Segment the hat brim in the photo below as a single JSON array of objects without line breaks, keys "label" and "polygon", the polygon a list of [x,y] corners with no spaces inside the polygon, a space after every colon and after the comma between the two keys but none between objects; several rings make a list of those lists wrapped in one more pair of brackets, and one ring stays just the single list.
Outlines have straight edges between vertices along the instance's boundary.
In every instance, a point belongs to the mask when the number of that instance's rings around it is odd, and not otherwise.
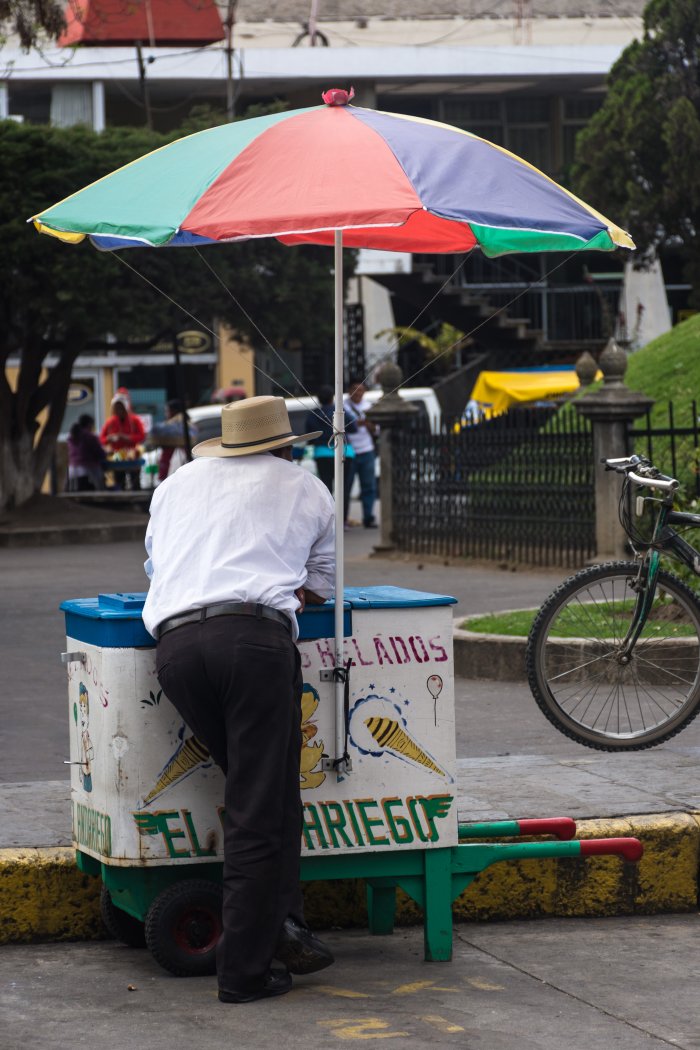
[{"label": "hat brim", "polygon": [[195,445],[192,450],[193,457],[240,457],[270,451],[287,446],[301,443],[316,439],[322,435],[322,430],[299,435],[295,435],[254,445],[248,445],[236,448],[224,447],[220,437],[208,439]]}]

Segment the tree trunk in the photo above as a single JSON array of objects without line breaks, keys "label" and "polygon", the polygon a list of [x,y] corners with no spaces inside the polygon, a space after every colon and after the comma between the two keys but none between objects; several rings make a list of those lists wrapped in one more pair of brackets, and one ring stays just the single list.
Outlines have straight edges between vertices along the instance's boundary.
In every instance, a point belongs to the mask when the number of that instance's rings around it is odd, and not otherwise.
[{"label": "tree trunk", "polygon": [[30,499],[35,490],[33,465],[34,461],[33,434],[25,432],[11,438],[7,436],[0,443],[0,509],[11,510]]},{"label": "tree trunk", "polygon": [[[52,463],[56,441],[64,414],[73,363],[80,352],[80,343],[76,340],[71,342],[72,349],[61,352],[58,361],[41,384],[36,383],[38,376],[36,360],[42,361],[45,351],[41,349],[24,355],[17,390],[12,392],[6,382],[0,385],[0,510],[11,510],[28,501],[34,493],[40,491],[43,480]],[[38,427],[37,417],[45,407],[48,413],[38,441],[36,435]]]}]

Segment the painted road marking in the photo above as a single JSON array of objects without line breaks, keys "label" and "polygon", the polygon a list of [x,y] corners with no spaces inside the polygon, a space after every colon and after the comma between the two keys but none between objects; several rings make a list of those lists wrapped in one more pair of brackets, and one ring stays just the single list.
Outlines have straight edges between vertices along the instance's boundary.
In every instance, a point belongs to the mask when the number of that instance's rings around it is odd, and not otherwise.
[{"label": "painted road marking", "polygon": [[500,991],[505,990],[503,985],[494,984],[482,979],[474,978],[465,978],[466,983],[477,989],[485,991]]},{"label": "painted road marking", "polygon": [[316,985],[309,989],[326,995],[345,998],[371,998],[369,994],[334,986],[320,985]]},{"label": "painted road marking", "polygon": [[392,995],[407,995],[416,993],[428,989],[445,992],[457,992],[461,990],[455,987],[449,987],[439,986],[436,981],[427,980],[409,983],[399,986],[393,990]]},{"label": "painted road marking", "polygon": [[443,1033],[456,1033],[465,1031],[465,1029],[459,1025],[453,1023],[438,1015],[424,1015],[419,1018],[428,1024],[433,1026]]},{"label": "painted road marking", "polygon": [[389,1031],[389,1023],[378,1018],[365,1018],[361,1019],[345,1018],[344,1019],[317,1021],[318,1025],[331,1029],[336,1037],[340,1039],[357,1039],[361,1040],[380,1039],[399,1037],[408,1037],[410,1033],[403,1031]]}]

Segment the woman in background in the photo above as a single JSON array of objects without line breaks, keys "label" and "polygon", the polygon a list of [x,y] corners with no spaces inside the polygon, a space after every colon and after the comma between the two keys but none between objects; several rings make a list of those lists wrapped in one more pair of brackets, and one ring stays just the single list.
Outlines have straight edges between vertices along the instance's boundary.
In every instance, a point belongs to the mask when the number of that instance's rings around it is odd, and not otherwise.
[{"label": "woman in background", "polygon": [[103,425],[100,435],[100,440],[114,466],[112,474],[115,488],[136,490],[140,489],[141,446],[145,438],[145,429],[141,418],[130,410],[130,400],[126,394],[118,393],[112,399],[111,404],[112,414]]},{"label": "woman in background", "polygon": [[105,486],[102,465],[106,457],[106,453],[94,431],[95,419],[88,414],[83,414],[71,428],[67,439],[68,453],[68,491],[91,491],[100,490]]}]

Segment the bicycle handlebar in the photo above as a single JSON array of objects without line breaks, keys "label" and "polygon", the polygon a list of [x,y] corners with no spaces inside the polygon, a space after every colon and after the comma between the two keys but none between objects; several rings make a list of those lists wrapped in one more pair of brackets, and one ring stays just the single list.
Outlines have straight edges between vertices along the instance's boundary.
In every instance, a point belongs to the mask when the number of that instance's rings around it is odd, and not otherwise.
[{"label": "bicycle handlebar", "polygon": [[663,475],[652,465],[650,461],[642,457],[634,455],[630,457],[605,459],[601,461],[605,464],[605,469],[624,474],[637,485],[665,490],[673,493],[680,485],[679,481],[669,476]]},{"label": "bicycle handlebar", "polygon": [[643,477],[632,471],[627,471],[627,477],[639,486],[653,487],[672,492],[679,488],[680,484],[678,480],[662,475],[660,477],[652,478]]}]

